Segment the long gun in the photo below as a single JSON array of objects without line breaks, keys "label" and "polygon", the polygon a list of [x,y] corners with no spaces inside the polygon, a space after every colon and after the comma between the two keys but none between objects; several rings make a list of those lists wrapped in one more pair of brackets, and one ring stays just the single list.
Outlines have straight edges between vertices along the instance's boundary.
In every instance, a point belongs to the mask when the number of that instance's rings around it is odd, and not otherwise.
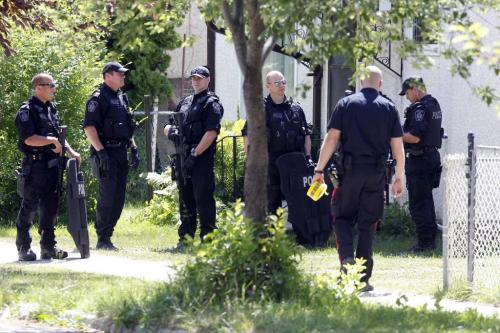
[{"label": "long gun", "polygon": [[186,178],[190,178],[188,174],[186,174],[184,165],[186,157],[186,147],[184,143],[184,138],[183,127],[185,114],[182,112],[169,112],[169,123],[177,128],[178,138],[179,139],[174,142],[175,146],[175,153],[171,155],[172,159],[172,163],[171,163],[173,175],[173,179],[177,181],[178,183],[183,185],[186,184]]}]

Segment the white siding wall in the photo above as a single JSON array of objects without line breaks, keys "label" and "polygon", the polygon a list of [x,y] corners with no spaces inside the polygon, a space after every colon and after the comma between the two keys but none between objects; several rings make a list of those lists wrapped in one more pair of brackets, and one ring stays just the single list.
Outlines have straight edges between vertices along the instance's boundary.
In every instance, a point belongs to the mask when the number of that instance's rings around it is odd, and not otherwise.
[{"label": "white siding wall", "polygon": [[[310,73],[310,69],[305,66],[301,64],[296,62],[296,80],[295,85],[298,90],[294,99],[299,101],[305,113],[307,122],[312,124],[313,118],[313,76],[307,76],[308,73]],[[310,88],[306,94],[306,98],[302,98],[302,92],[304,86],[308,86]]]},{"label": "white siding wall", "polygon": [[[206,64],[207,54],[207,42],[206,26],[202,18],[197,6],[193,4],[182,26],[175,30],[182,35],[186,33],[186,36],[196,36],[195,42],[189,47],[185,48],[185,55],[184,76],[188,77],[191,69],[196,66]],[[171,57],[171,62],[166,75],[170,78],[181,78],[182,68],[182,48],[181,48],[168,52]]]},{"label": "white siding wall", "polygon": [[245,119],[245,114],[242,108],[242,101],[243,97],[242,92],[242,75],[237,60],[233,44],[227,41],[224,36],[220,34],[216,34],[216,54],[215,58],[216,74],[215,91],[220,98],[224,108],[224,115],[223,119],[232,121],[237,119],[237,110],[240,109],[240,117]]}]

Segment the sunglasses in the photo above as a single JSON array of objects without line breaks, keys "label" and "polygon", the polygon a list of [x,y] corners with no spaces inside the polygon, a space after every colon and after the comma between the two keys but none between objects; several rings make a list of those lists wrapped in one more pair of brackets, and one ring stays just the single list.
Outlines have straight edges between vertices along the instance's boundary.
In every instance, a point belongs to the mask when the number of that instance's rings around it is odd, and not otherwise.
[{"label": "sunglasses", "polygon": [[40,86],[47,86],[51,88],[56,88],[56,84],[54,83],[45,83],[41,84],[37,84]]},{"label": "sunglasses", "polygon": [[276,87],[278,87],[286,85],[286,81],[284,78],[283,80],[275,81],[270,84],[272,84]]}]

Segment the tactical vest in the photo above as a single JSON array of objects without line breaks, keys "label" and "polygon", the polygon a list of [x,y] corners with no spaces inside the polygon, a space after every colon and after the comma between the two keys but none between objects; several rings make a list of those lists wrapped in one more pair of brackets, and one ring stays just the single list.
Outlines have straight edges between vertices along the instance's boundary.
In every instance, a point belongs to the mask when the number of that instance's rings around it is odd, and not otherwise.
[{"label": "tactical vest", "polygon": [[427,95],[418,102],[413,103],[408,109],[406,114],[404,127],[405,131],[408,131],[409,121],[415,117],[415,113],[419,110],[424,111],[425,120],[428,125],[427,129],[420,139],[420,142],[416,144],[408,144],[404,146],[409,149],[439,148],[441,148],[442,142],[442,134],[441,130],[442,118],[442,113],[439,104],[435,98],[429,95]]},{"label": "tactical vest", "polygon": [[[206,112],[201,112],[212,103],[219,103],[219,97],[212,92],[208,92],[206,95],[196,99],[193,104],[194,95],[191,95],[183,99],[179,108],[179,112],[183,112],[185,114],[183,127],[183,131],[185,143],[191,145],[198,144],[201,140],[206,131]],[[221,105],[221,117],[223,113],[223,109]]]},{"label": "tactical vest", "polygon": [[[51,103],[47,113],[45,112],[44,108],[32,102],[26,102],[21,105],[20,110],[28,110],[29,113],[33,118],[35,124],[34,135],[46,136],[59,137],[58,127],[59,129],[59,121],[57,111],[53,103]],[[32,153],[32,154],[48,152],[52,152],[51,145],[41,146],[36,147],[27,145],[23,142],[21,145],[22,147],[22,151],[29,154]],[[48,117],[48,113],[51,113],[52,120]],[[53,109],[56,112],[52,112]]]},{"label": "tactical vest", "polygon": [[115,100],[109,100],[98,90],[91,95],[96,98],[99,104],[99,108],[103,119],[102,127],[98,129],[98,133],[101,140],[110,140],[127,141],[132,138],[135,127],[135,123],[132,115],[128,110],[128,99],[126,94],[121,94],[123,101],[121,101],[118,94]]},{"label": "tactical vest", "polygon": [[274,153],[299,152],[303,151],[304,147],[307,130],[301,116],[301,108],[299,104],[289,100],[285,102],[287,104],[285,110],[283,110],[282,106],[275,106],[270,102],[266,102],[265,106],[268,128],[268,142],[269,152]]}]

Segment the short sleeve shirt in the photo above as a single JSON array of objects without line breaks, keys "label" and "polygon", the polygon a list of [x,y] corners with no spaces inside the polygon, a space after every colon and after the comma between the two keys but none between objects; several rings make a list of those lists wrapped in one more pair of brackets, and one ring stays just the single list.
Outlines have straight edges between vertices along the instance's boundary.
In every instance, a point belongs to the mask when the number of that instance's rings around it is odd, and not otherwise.
[{"label": "short sleeve shirt", "polygon": [[337,104],[328,123],[328,129],[333,128],[341,131],[341,141],[343,152],[355,156],[360,156],[375,157],[388,154],[390,150],[390,139],[403,136],[399,115],[393,103],[387,99],[379,95],[377,90],[369,88],[364,88],[358,93],[342,98]]}]

